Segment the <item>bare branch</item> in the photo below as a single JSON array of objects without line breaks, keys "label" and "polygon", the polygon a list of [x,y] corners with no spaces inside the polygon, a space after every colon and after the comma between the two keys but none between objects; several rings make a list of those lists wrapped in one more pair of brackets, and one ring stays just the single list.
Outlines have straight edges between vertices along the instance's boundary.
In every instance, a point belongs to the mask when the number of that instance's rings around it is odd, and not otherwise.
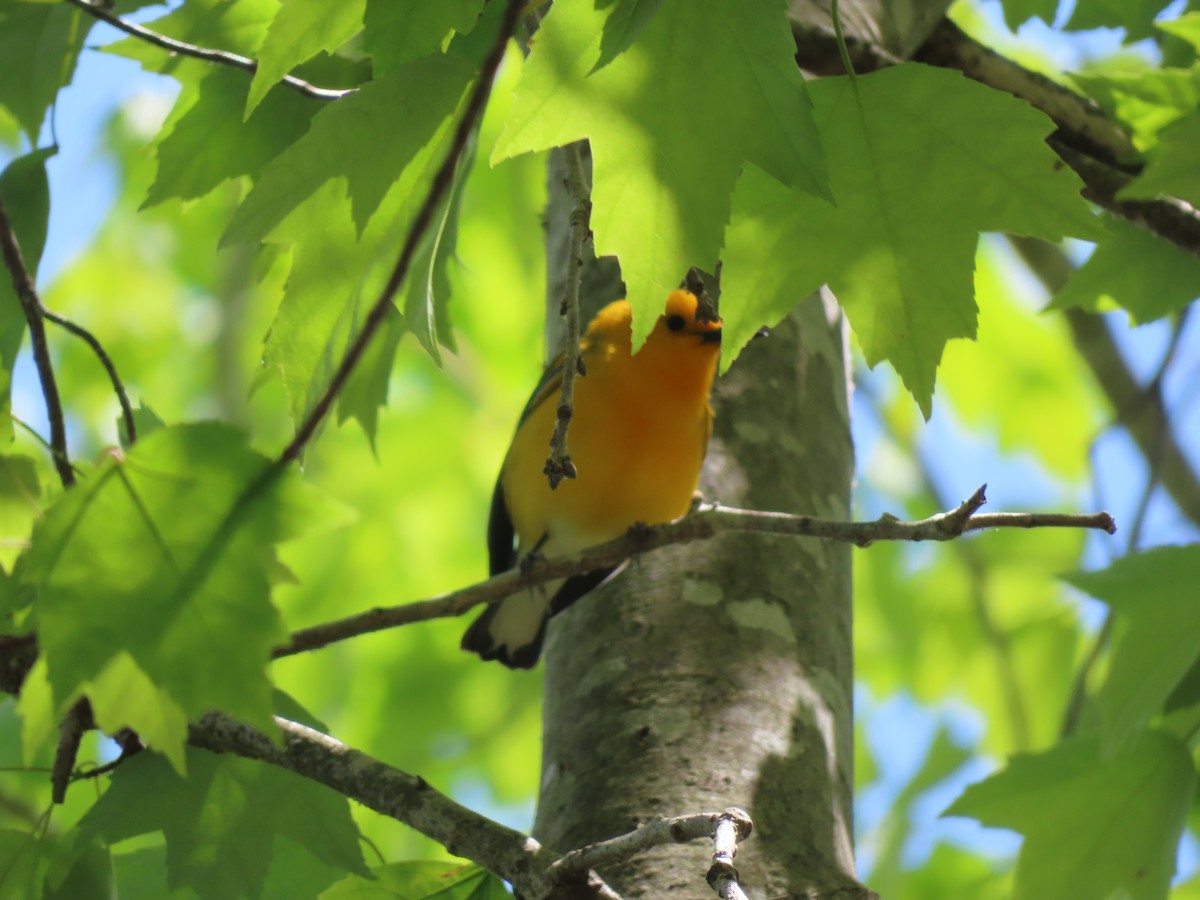
[{"label": "bare branch", "polygon": [[[102,5],[84,0],[66,0],[90,15],[132,36],[172,53],[232,67],[252,73],[257,72],[258,61],[226,51],[204,48],[171,38],[134,23],[128,22],[105,9]],[[328,89],[318,87],[291,75],[285,75],[280,83],[310,98],[324,101],[335,100],[353,93],[353,89]]]},{"label": "bare branch", "polygon": [[69,488],[75,481],[67,447],[64,414],[49,352],[41,312],[42,306],[31,274],[26,266],[16,234],[4,204],[0,200],[0,246],[15,292],[23,310],[30,332],[33,356],[45,399],[51,435],[50,441],[53,461],[63,486]]},{"label": "bare branch", "polygon": [[[374,811],[404,823],[441,844],[453,855],[467,857],[513,884],[519,894],[531,898],[550,897],[546,871],[551,860],[535,839],[491,820],[453,801],[420,777],[403,772],[311,728],[277,717],[275,721],[282,733],[282,746],[261,732],[219,713],[209,713],[189,727],[189,743],[212,752],[230,753],[276,765],[327,786]],[[618,896],[593,874],[589,873],[576,882],[579,889],[573,896],[613,900]]]},{"label": "bare branch", "polygon": [[41,305],[40,312],[43,317],[82,339],[91,348],[108,375],[121,408],[129,443],[134,443],[137,438],[133,410],[123,383],[111,359],[99,341],[90,331],[59,314]]},{"label": "bare branch", "polygon": [[1116,526],[1109,514],[1000,513],[977,514],[985,499],[983,486],[955,509],[907,523],[887,514],[874,522],[842,522],[807,516],[706,505],[676,521],[652,526],[637,526],[621,537],[571,555],[537,562],[526,572],[514,569],[463,589],[405,605],[373,609],[361,614],[294,632],[289,643],[275,650],[274,659],[318,648],[355,636],[435,618],[457,616],[481,603],[491,602],[548,581],[617,565],[633,556],[669,545],[707,539],[726,532],[750,532],[821,538],[865,547],[877,541],[948,541],[967,532],[991,528],[1073,527],[1115,532]]},{"label": "bare branch", "polygon": [[570,216],[571,236],[566,272],[566,285],[560,313],[567,322],[560,394],[556,414],[556,426],[551,438],[550,451],[543,470],[553,491],[564,478],[575,478],[577,473],[570,456],[567,440],[568,428],[574,413],[573,391],[576,375],[585,376],[586,370],[581,356],[580,339],[580,287],[584,255],[584,246],[590,230],[591,201],[580,141],[564,148],[567,172],[565,185],[574,203]]},{"label": "bare branch", "polygon": [[321,783],[379,813],[410,825],[457,855],[465,855],[509,881],[519,883],[542,849],[536,841],[454,802],[419,777],[394,768],[313,729],[278,717],[274,720],[282,732],[282,746],[263,733],[219,713],[208,713],[189,727],[189,743],[216,753],[229,753],[274,764]]}]

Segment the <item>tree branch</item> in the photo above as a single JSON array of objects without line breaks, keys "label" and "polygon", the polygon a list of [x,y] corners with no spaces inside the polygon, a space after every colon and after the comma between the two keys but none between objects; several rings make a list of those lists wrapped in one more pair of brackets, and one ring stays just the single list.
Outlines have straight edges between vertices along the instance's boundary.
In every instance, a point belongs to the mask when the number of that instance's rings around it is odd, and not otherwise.
[{"label": "tree branch", "polygon": [[867,546],[877,541],[948,541],[968,532],[989,528],[1073,527],[1097,529],[1112,533],[1117,529],[1110,514],[1001,513],[977,514],[985,499],[983,486],[957,508],[909,523],[888,514],[873,522],[842,522],[800,515],[729,508],[718,504],[706,505],[673,522],[650,526],[636,526],[623,536],[572,555],[537,562],[527,573],[516,568],[462,589],[414,603],[382,608],[294,632],[288,644],[273,651],[274,659],[316,649],[356,636],[429,619],[457,616],[481,603],[491,602],[548,581],[617,565],[644,552],[675,544],[708,539],[730,531],[812,537]]},{"label": "tree branch", "polygon": [[564,182],[574,204],[570,215],[571,233],[566,271],[566,283],[561,311],[566,323],[566,332],[560,396],[556,411],[556,426],[551,438],[550,451],[543,470],[553,491],[564,478],[575,478],[577,473],[570,456],[567,440],[568,428],[574,412],[573,388],[576,376],[586,376],[586,368],[581,357],[580,338],[580,288],[584,255],[584,246],[590,230],[591,201],[581,149],[582,142],[576,142],[564,148],[567,172]]},{"label": "tree branch", "polygon": [[20,303],[30,331],[33,357],[45,399],[51,435],[50,440],[53,461],[63,486],[70,487],[75,481],[67,448],[64,413],[51,362],[41,312],[42,306],[31,274],[26,266],[18,240],[4,204],[0,200],[0,250],[10,274],[14,290]]},{"label": "tree branch", "polygon": [[61,315],[50,310],[43,305],[39,305],[40,312],[43,317],[83,340],[91,348],[108,375],[121,408],[127,436],[130,444],[137,440],[135,420],[132,407],[123,383],[113,362],[99,341],[90,331]]},{"label": "tree branch", "polygon": [[[555,859],[536,840],[491,820],[457,803],[434,788],[425,780],[392,767],[311,728],[280,718],[274,719],[282,732],[282,746],[263,733],[219,713],[209,713],[188,728],[190,744],[217,753],[230,753],[276,765],[327,786],[374,811],[404,823],[441,844],[453,855],[469,858],[513,884],[519,894],[533,900],[550,897],[554,885],[547,875]],[[596,875],[577,872],[574,897],[615,898],[615,894]]]},{"label": "tree branch", "polygon": [[[127,22],[99,5],[88,0],[66,0],[88,14],[132,36],[172,53],[232,67],[252,73],[257,72],[258,61],[226,51],[204,48],[171,38],[134,23]],[[335,100],[352,93],[353,89],[328,89],[318,87],[291,75],[285,75],[280,83],[310,98],[324,101]]]}]

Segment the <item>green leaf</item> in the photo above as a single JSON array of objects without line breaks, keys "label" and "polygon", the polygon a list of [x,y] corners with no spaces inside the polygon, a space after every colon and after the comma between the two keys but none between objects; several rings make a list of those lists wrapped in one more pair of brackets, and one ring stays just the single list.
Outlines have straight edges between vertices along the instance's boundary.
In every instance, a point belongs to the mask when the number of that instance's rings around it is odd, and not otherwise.
[{"label": "green leaf", "polygon": [[96,842],[91,842],[80,848],[72,850],[70,860],[65,864],[58,864],[58,860],[52,860],[46,879],[45,892],[41,895],[44,900],[108,900],[115,897],[112,858],[108,848]]},{"label": "green leaf", "polygon": [[464,34],[472,31],[483,7],[483,0],[442,0],[436,4],[417,0],[367,0],[364,22],[363,47],[372,57],[376,78],[384,75],[404,64],[438,52],[451,32]]},{"label": "green leaf", "polygon": [[389,864],[372,870],[374,879],[370,881],[353,875],[334,885],[321,894],[321,900],[504,900],[511,896],[506,889],[503,881],[478,866],[444,862],[413,861]]},{"label": "green leaf", "polygon": [[20,124],[31,144],[36,145],[47,110],[55,100],[60,89],[70,83],[83,43],[94,20],[80,11],[65,4],[48,5],[14,2],[0,3],[0,105],[7,107]]},{"label": "green leaf", "polygon": [[1008,27],[1015,32],[1019,26],[1031,18],[1038,17],[1048,24],[1054,23],[1060,0],[1003,0],[1002,4],[1005,22]]},{"label": "green leaf", "polygon": [[289,839],[323,862],[355,873],[367,874],[347,800],[328,788],[275,766],[188,748],[188,778],[182,778],[161,759],[147,752],[128,759],[114,771],[109,789],[85,815],[78,827],[82,837],[100,836],[108,844],[161,830],[167,842],[167,884],[173,889],[188,885],[202,897],[216,899],[260,895],[272,860],[272,849],[277,836]]},{"label": "green leaf", "polygon": [[1153,198],[1159,195],[1165,195],[1185,200],[1194,205],[1200,205],[1200,163],[1195,152],[1200,143],[1200,113],[1194,112],[1165,127],[1158,135],[1158,146],[1152,149],[1150,161],[1145,171],[1117,193],[1118,199],[1137,198]]},{"label": "green leaf", "polygon": [[[396,353],[407,328],[404,318],[394,308],[389,308],[379,331],[369,345],[337,400],[337,419],[339,426],[350,419],[357,420],[375,451],[379,410],[387,404],[390,380]],[[411,280],[420,283],[419,277]]]},{"label": "green leaf", "polygon": [[1070,739],[1043,753],[1014,756],[1004,770],[967,789],[944,814],[970,816],[989,826],[1014,829],[1026,837],[1017,862],[1013,900],[1044,900],[1053,896],[1078,900],[1105,900],[1123,889],[1132,900],[1160,900],[1165,897],[1175,866],[1176,852],[1196,785],[1196,771],[1186,750],[1178,741],[1152,730],[1139,736],[1137,742],[1115,757],[1103,759],[1097,735]]},{"label": "green leaf", "polygon": [[257,59],[258,64],[246,100],[245,114],[248,119],[271,88],[295,67],[323,51],[330,54],[362,29],[366,0],[344,0],[334,3],[323,0],[284,0],[271,24]]},{"label": "green leaf", "polygon": [[612,6],[613,10],[605,21],[601,43],[599,57],[593,69],[593,73],[612,62],[615,58],[628,49],[650,23],[661,7],[663,0],[608,0],[597,5],[601,7]]},{"label": "green leaf", "polygon": [[43,835],[8,828],[0,829],[0,900],[33,900],[42,896],[41,882],[47,866]]},{"label": "green leaf", "polygon": [[35,459],[23,456],[7,456],[0,454],[0,569],[11,572],[13,563],[28,541],[31,528],[40,511],[39,501],[41,490]]},{"label": "green leaf", "polygon": [[1190,601],[1200,580],[1200,544],[1181,547],[1164,547],[1121,558],[1106,570],[1064,576],[1066,581],[1108,604],[1118,614],[1125,627],[1115,641],[1111,666],[1098,698],[1106,752],[1121,747],[1157,713],[1200,655],[1200,608]]},{"label": "green leaf", "polygon": [[315,102],[292,91],[276,91],[243,122],[241,112],[246,100],[249,84],[245,72],[214,65],[197,84],[184,86],[156,144],[157,172],[142,208],[148,207],[173,197],[188,199],[202,197],[226,181],[243,175],[258,176],[264,166],[304,134],[319,107]]},{"label": "green leaf", "polygon": [[1130,128],[1135,145],[1142,150],[1153,145],[1160,130],[1182,116],[1196,109],[1200,98],[1200,84],[1194,71],[1180,69],[1147,69],[1142,71],[1073,74],[1072,79],[1094,99],[1106,113]]},{"label": "green leaf", "polygon": [[[133,410],[134,425],[139,439],[147,437],[165,427],[165,423],[152,408],[140,402]],[[125,428],[125,421],[123,415],[119,415],[117,421],[119,438],[122,449],[128,450],[132,445]]]},{"label": "green leaf", "polygon": [[166,690],[159,689],[127,652],[114,655],[95,678],[88,681],[85,686],[97,725],[108,734],[115,734],[124,728],[131,728],[146,746],[163,754],[180,775],[185,775],[185,746],[187,738],[188,717]]},{"label": "green leaf", "polygon": [[[23,760],[26,765],[32,765],[39,751],[44,748],[55,733],[60,720],[48,678],[44,656],[39,656],[24,679],[16,708],[22,720],[22,744]],[[73,702],[74,697],[64,698],[63,706]]]},{"label": "green leaf", "polygon": [[[127,668],[117,673],[105,668],[126,652],[145,676],[190,718],[216,707],[262,727],[271,727],[271,686],[265,670],[271,649],[287,635],[270,600],[266,564],[274,545],[314,522],[312,493],[291,476],[278,478],[231,523],[224,520],[240,492],[267,467],[267,459],[249,449],[244,435],[230,426],[208,423],[165,428],[139,442],[124,458],[111,457],[49,509],[36,527],[21,576],[38,590],[39,643],[45,655],[56,702],[61,705],[87,681],[113,721],[124,702],[120,687],[134,677]],[[136,698],[129,698],[128,716],[163,716],[160,733],[172,734],[173,715],[164,702],[159,710],[140,679]]]},{"label": "green leaf", "polygon": [[1194,48],[1200,51],[1200,12],[1194,11],[1184,13],[1177,18],[1166,20],[1157,20],[1153,23],[1155,27],[1162,31],[1180,38],[1190,44]]},{"label": "green leaf", "polygon": [[845,310],[870,365],[889,360],[928,418],[937,367],[948,339],[975,336],[976,320],[972,275],[977,231],[994,230],[1058,240],[1067,233],[1091,238],[1102,233],[1078,193],[1082,183],[1042,141],[1053,126],[1049,119],[1023,102],[950,71],[917,64],[904,64],[860,78],[823,78],[809,86],[819,129],[830,152],[829,167],[836,208],[798,191],[787,191],[752,167],[739,182],[724,255],[723,285],[726,349],[721,366],[726,369],[762,324],[774,325],[806,294],[827,283]]},{"label": "green leaf", "polygon": [[634,342],[639,346],[659,316],[665,299],[693,265],[712,271],[719,255],[722,231],[729,217],[731,192],[742,168],[748,161],[801,190],[827,196],[825,166],[781,0],[729,4],[721,0],[666,0],[632,46],[597,72],[604,30],[616,8],[596,9],[590,0],[565,0],[555,4],[542,24],[518,86],[514,106],[492,156],[493,161],[589,138],[594,172],[592,224],[597,254],[616,254],[634,311]]},{"label": "green leaf", "polygon": [[1064,29],[1070,31],[1086,30],[1098,28],[1122,28],[1126,30],[1125,41],[1131,42],[1152,36],[1155,16],[1167,5],[1166,0],[1085,0],[1075,5]]},{"label": "green leaf", "polygon": [[[358,92],[320,110],[307,133],[265,167],[261,177],[238,210],[222,238],[222,246],[264,240],[300,205],[330,181],[340,184],[351,199],[354,223],[360,235],[381,203],[405,171],[447,124],[475,73],[463,60],[450,56],[438,56],[417,61],[362,87]],[[305,221],[299,229],[291,229],[295,240],[311,236],[304,226],[319,234],[320,223]]]},{"label": "green leaf", "polygon": [[1080,308],[1094,312],[1119,307],[1125,309],[1134,322],[1140,324],[1157,319],[1181,309],[1200,296],[1200,261],[1193,256],[1123,220],[1112,218],[1105,223],[1111,237],[1098,245],[1089,259],[1075,271],[1049,304],[1048,309]]},{"label": "green leaf", "polygon": [[[49,186],[45,170],[45,161],[56,152],[52,147],[30,153],[12,160],[0,175],[0,199],[4,204],[22,252],[23,260],[31,276],[35,278],[45,242],[49,216]],[[0,278],[0,444],[7,444],[12,440],[11,403],[11,382],[13,368],[27,327],[24,313],[14,289],[11,276],[6,266]],[[3,40],[3,12],[0,12],[0,46]],[[3,91],[3,67],[0,63],[0,99]],[[0,47],[0,60],[4,59],[2,45]]]},{"label": "green leaf", "polygon": [[[461,102],[474,70],[458,57],[436,57],[409,64],[318,114],[309,133],[270,164],[232,222],[224,238],[227,242],[262,239],[292,247],[292,264],[285,295],[270,331],[264,362],[282,375],[294,420],[300,422],[314,406],[383,287],[408,230],[452,139],[455,108],[442,108],[431,97],[451,104]],[[391,354],[401,335],[399,319],[390,319],[372,351],[368,369],[357,375],[343,412],[360,420],[372,436],[375,418],[372,406],[385,400]],[[419,256],[405,291],[426,290],[423,281],[445,261],[436,259],[422,271]],[[405,120],[395,109],[420,102],[414,119]]]}]

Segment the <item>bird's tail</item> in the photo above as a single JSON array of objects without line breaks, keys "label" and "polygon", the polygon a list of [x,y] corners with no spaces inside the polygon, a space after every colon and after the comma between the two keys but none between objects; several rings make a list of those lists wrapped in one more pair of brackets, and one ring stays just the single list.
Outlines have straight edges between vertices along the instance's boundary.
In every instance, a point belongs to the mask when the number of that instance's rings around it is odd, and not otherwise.
[{"label": "bird's tail", "polygon": [[496,660],[511,668],[532,668],[539,658],[549,618],[606,581],[625,565],[621,564],[556,581],[521,591],[487,607],[468,628],[461,642],[462,649],[479,654],[485,660]]}]

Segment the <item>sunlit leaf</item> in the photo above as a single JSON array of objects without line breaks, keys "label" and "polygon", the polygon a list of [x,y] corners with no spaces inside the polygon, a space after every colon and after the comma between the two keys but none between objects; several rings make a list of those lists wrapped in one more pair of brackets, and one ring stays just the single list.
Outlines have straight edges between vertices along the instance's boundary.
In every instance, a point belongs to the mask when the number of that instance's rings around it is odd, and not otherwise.
[{"label": "sunlit leaf", "polygon": [[975,336],[976,316],[972,279],[977,232],[996,230],[1056,240],[1067,234],[1098,238],[1102,233],[1078,193],[1082,182],[1043,144],[1052,122],[1026,104],[946,70],[908,63],[859,78],[824,78],[810,85],[817,123],[826,144],[840,149],[828,162],[836,207],[799,191],[788,191],[753,167],[739,181],[724,256],[723,285],[727,367],[761,325],[774,325],[807,294],[825,282],[839,298],[870,365],[889,360],[928,418],[937,367],[948,339]]}]

